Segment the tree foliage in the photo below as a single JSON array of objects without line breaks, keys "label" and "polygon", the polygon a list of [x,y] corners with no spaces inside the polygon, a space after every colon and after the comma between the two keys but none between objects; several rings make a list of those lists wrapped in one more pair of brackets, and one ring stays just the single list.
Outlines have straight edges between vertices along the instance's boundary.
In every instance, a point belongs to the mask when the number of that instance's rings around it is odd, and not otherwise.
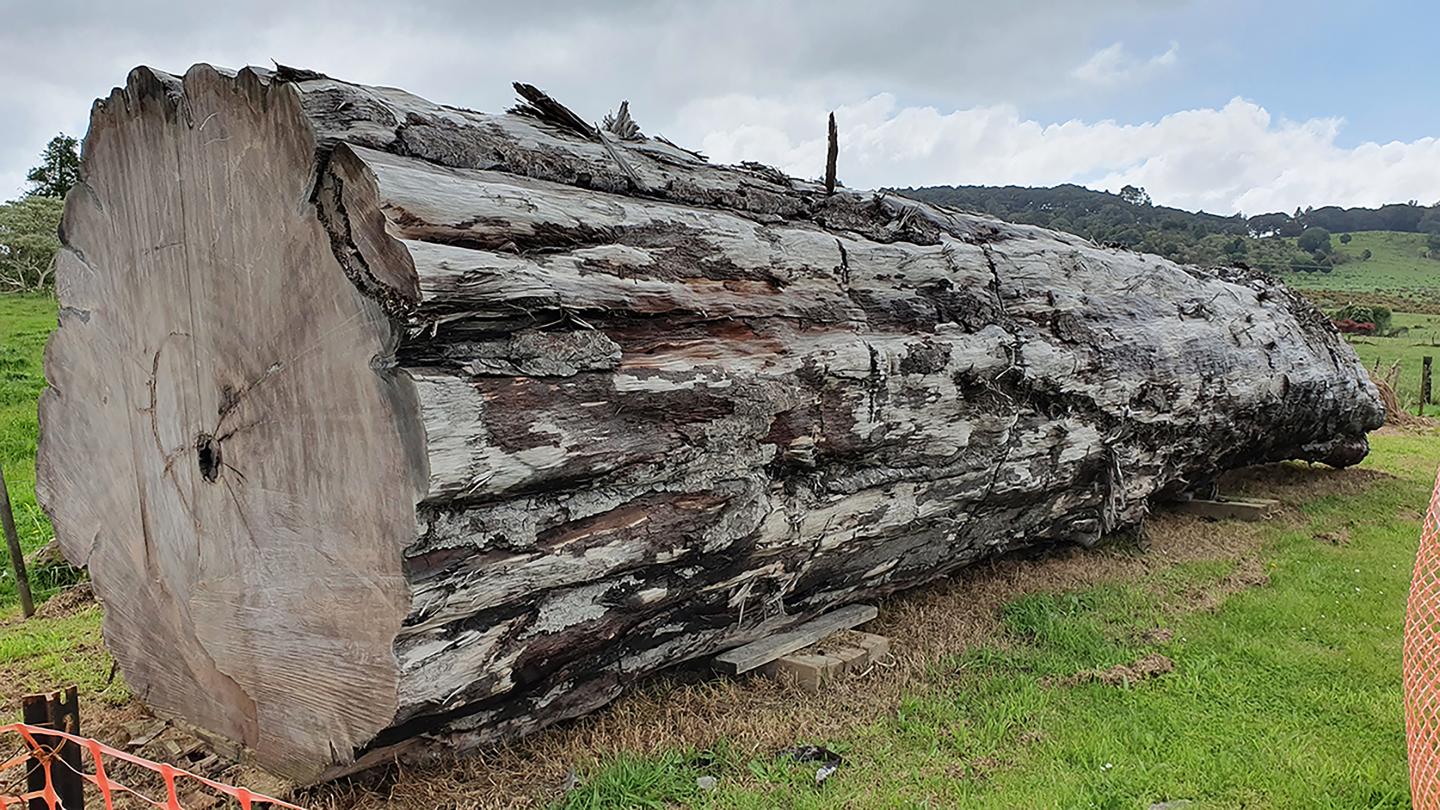
[{"label": "tree foliage", "polygon": [[1286,241],[1255,239],[1246,220],[1239,215],[1227,217],[1154,205],[1145,189],[1127,185],[1119,194],[1093,191],[1073,184],[1048,188],[961,186],[911,189],[902,192],[918,199],[986,213],[1011,221],[1039,225],[1077,234],[1103,244],[1111,244],[1160,255],[1181,263],[1225,265],[1241,262],[1266,269],[1289,269],[1292,261],[1313,271],[1313,258]]},{"label": "tree foliage", "polygon": [[62,133],[51,139],[41,154],[41,162],[27,173],[26,179],[31,185],[28,195],[63,199],[73,185],[78,182],[80,161],[77,139]]},{"label": "tree foliage", "polygon": [[1297,246],[1303,250],[1316,254],[1323,255],[1328,254],[1332,251],[1331,234],[1327,229],[1319,227],[1309,227],[1298,237]]},{"label": "tree foliage", "polygon": [[61,199],[50,196],[33,195],[0,205],[0,291],[27,291],[45,288],[52,284],[52,266],[54,257],[60,246],[58,232],[63,204]]},{"label": "tree foliage", "polygon": [[1131,185],[1126,185],[1121,190],[1119,194],[1120,198],[1131,205],[1144,206],[1148,206],[1152,205],[1152,201],[1150,197],[1143,187],[1138,187]]},{"label": "tree foliage", "polygon": [[[902,190],[908,196],[1026,221],[1025,214],[1061,217],[1079,229],[1052,226],[1073,232],[1094,231],[1097,217],[1108,227],[1114,227],[1119,219],[1148,230],[1172,219],[1203,235],[1222,233],[1256,237],[1299,237],[1306,228],[1318,227],[1333,233],[1376,231],[1418,232],[1427,233],[1440,231],[1440,204],[1426,207],[1414,201],[1390,204],[1375,208],[1341,208],[1333,206],[1297,208],[1293,214],[1275,212],[1243,217],[1224,217],[1154,205],[1145,189],[1127,185],[1117,195],[1068,184],[1048,188],[961,186],[938,186]],[[1117,211],[1106,211],[1113,204]]]}]

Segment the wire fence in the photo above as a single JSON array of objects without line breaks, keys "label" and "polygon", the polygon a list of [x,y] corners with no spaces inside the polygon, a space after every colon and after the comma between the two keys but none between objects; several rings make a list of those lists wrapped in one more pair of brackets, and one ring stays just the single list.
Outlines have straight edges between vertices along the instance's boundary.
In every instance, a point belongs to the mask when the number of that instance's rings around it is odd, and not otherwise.
[{"label": "wire fence", "polygon": [[1408,600],[1403,657],[1404,699],[1413,807],[1425,810],[1440,810],[1440,476],[1424,522]]},{"label": "wire fence", "polygon": [[[115,749],[90,738],[22,723],[0,726],[0,740],[18,738],[20,744],[12,755],[0,763],[0,810],[75,810],[83,798],[64,800],[65,782],[77,782],[101,803],[88,802],[89,807],[101,806],[106,810],[129,807],[186,810],[181,802],[182,793],[206,796],[204,806],[213,806],[215,799],[231,800],[244,810],[265,806],[290,810],[305,810],[300,807],[244,788],[227,785],[163,763],[159,763]],[[158,797],[123,783],[114,776],[117,764],[156,774],[163,795]],[[73,754],[77,748],[88,755],[89,765]]]}]

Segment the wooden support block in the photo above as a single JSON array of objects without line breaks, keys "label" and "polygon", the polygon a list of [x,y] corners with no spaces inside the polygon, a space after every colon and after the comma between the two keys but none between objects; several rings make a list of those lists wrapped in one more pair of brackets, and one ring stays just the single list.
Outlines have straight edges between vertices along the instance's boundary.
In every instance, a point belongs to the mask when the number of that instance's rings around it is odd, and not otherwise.
[{"label": "wooden support block", "polygon": [[827,683],[846,674],[863,672],[889,653],[889,641],[886,637],[854,630],[843,630],[800,651],[785,655],[763,666],[760,671],[769,677],[793,682],[807,691],[816,692]]},{"label": "wooden support block", "polygon": [[729,650],[715,657],[712,662],[715,669],[726,674],[739,674],[755,669],[817,642],[838,631],[849,629],[873,619],[878,615],[878,609],[870,605],[850,605],[825,614],[788,631],[763,638],[749,644]]},{"label": "wooden support block", "polygon": [[[853,672],[863,671],[869,662],[869,656],[862,647],[832,645],[827,643],[817,653],[827,656],[838,662],[838,667],[833,674],[838,675]],[[803,654],[807,651],[802,651],[796,654]]]},{"label": "wooden support block", "polygon": [[1268,519],[1279,508],[1279,502],[1271,499],[1193,499],[1188,501],[1176,502],[1175,507],[1176,511],[1218,520],[1233,519],[1253,522]]},{"label": "wooden support block", "polygon": [[835,656],[815,653],[794,653],[782,657],[765,665],[761,671],[767,676],[782,680],[789,680],[808,692],[818,692],[821,686],[843,673],[846,666],[846,662]]},{"label": "wooden support block", "polygon": [[890,640],[884,636],[852,629],[841,632],[831,638],[831,642],[859,648],[866,653],[866,666],[885,659],[890,654]]}]

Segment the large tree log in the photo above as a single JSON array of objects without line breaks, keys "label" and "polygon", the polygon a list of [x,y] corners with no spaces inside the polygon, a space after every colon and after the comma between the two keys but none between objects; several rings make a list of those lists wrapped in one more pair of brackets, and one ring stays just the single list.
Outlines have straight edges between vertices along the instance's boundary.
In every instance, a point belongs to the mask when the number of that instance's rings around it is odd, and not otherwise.
[{"label": "large tree log", "polygon": [[88,566],[106,610],[105,636],[129,683],[149,705],[248,747],[266,767],[301,780],[323,778],[428,741],[463,746],[501,740],[596,708],[644,673],[743,643],[834,606],[931,580],[983,557],[1032,544],[1091,541],[1144,518],[1148,501],[1234,466],[1293,457],[1343,466],[1358,461],[1383,413],[1366,374],[1323,316],[1277,282],[1246,270],[1197,268],[884,195],[825,191],[762,166],[720,167],[663,141],[602,135],[527,87],[531,114],[492,115],[439,106],[404,93],[287,71],[223,72],[201,65],[179,78],[143,68],[93,110],[80,184],[67,201],[58,278],[62,321],[46,356],[50,386],[41,403],[40,493],[69,559]]}]

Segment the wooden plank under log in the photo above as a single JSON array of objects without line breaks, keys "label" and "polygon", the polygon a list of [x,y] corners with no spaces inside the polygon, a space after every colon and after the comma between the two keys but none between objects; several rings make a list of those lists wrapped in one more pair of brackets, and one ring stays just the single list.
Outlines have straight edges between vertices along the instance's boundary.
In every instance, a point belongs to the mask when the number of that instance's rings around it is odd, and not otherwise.
[{"label": "wooden plank under log", "polygon": [[722,653],[714,658],[712,664],[717,671],[732,675],[741,674],[769,663],[787,654],[809,646],[841,630],[847,630],[874,619],[878,614],[878,609],[870,605],[848,605],[801,624],[788,631],[763,638],[746,645]]},{"label": "wooden plank under log", "polygon": [[783,655],[760,668],[761,672],[769,677],[793,683],[808,691],[817,692],[826,684],[846,674],[866,673],[889,656],[889,640],[883,636],[851,630],[847,630],[827,637],[800,650]]},{"label": "wooden plank under log", "polygon": [[1344,466],[1359,462],[1383,416],[1374,385],[1324,315],[1276,280],[1244,269],[1190,267],[972,213],[794,179],[762,165],[720,166],[654,137],[615,138],[528,85],[520,114],[483,114],[294,69],[225,71],[199,64],[181,77],[142,67],[93,109],[79,183],[67,200],[56,273],[61,324],[48,346],[37,481],[65,555],[88,568],[105,612],[105,638],[130,687],[153,709],[250,750],[258,763],[299,783],[327,778],[378,762],[499,742],[596,709],[651,672],[718,653],[1019,547],[1089,541],[1142,520],[1150,503],[1233,466],[1293,458]]},{"label": "wooden plank under log", "polygon": [[1231,519],[1254,522],[1269,519],[1279,508],[1279,501],[1268,499],[1244,499],[1218,498],[1214,499],[1194,499],[1175,502],[1174,510],[1216,520]]}]

